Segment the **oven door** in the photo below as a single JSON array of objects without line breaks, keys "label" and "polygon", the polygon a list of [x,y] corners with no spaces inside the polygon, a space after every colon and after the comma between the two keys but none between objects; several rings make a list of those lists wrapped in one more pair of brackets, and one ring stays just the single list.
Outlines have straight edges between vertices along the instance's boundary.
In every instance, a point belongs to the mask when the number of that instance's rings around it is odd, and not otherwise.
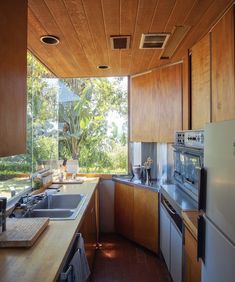
[{"label": "oven door", "polygon": [[185,163],[184,168],[184,186],[191,191],[194,195],[198,197],[198,195],[200,187],[200,180],[202,165],[201,157],[200,155],[196,155],[189,153],[185,152],[187,153],[184,153],[184,159]]},{"label": "oven door", "polygon": [[185,164],[184,155],[180,150],[174,150],[174,169],[175,167],[174,174],[174,178],[181,183],[183,183],[184,171]]}]

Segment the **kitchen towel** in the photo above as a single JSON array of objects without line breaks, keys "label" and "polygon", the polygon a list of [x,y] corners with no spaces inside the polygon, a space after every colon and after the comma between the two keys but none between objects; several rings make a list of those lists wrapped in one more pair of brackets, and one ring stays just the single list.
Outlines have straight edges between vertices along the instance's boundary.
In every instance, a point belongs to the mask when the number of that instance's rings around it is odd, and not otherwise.
[{"label": "kitchen towel", "polygon": [[75,282],[85,282],[88,278],[90,274],[89,264],[88,263],[85,253],[84,245],[84,241],[81,234],[80,234],[78,239],[77,250],[74,255],[70,263],[73,269],[73,277],[72,281]]},{"label": "kitchen towel", "polygon": [[81,265],[82,277],[83,281],[86,281],[88,278],[90,274],[90,271],[89,266],[85,252],[84,244],[84,240],[82,236],[82,234],[80,234],[78,241],[78,249],[80,250],[81,258]]}]

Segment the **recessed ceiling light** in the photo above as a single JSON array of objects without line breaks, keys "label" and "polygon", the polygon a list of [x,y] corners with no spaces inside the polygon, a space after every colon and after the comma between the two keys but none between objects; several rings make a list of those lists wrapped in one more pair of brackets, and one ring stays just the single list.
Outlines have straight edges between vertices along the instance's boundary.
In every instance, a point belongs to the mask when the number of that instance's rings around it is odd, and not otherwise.
[{"label": "recessed ceiling light", "polygon": [[99,65],[96,67],[103,70],[107,69],[110,69],[110,66],[106,65]]},{"label": "recessed ceiling light", "polygon": [[40,41],[44,43],[44,44],[51,45],[55,45],[59,44],[60,41],[58,37],[51,35],[44,35],[46,36],[42,36],[40,39]]}]

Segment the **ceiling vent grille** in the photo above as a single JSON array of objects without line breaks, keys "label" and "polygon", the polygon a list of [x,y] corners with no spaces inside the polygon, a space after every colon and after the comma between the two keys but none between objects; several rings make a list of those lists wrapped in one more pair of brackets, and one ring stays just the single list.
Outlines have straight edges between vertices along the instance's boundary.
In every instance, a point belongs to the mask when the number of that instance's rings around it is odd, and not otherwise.
[{"label": "ceiling vent grille", "polygon": [[177,49],[180,44],[188,33],[191,27],[189,26],[175,26],[171,34],[171,36],[161,55],[160,59],[169,59],[173,56]]},{"label": "ceiling vent grille", "polygon": [[168,39],[169,39],[170,34],[168,33],[156,33],[154,34],[142,34],[142,35],[139,48],[142,49],[163,49],[166,44]]},{"label": "ceiling vent grille", "polygon": [[130,47],[130,36],[111,36],[110,39],[111,44],[111,48],[114,50],[119,49],[129,49]]}]

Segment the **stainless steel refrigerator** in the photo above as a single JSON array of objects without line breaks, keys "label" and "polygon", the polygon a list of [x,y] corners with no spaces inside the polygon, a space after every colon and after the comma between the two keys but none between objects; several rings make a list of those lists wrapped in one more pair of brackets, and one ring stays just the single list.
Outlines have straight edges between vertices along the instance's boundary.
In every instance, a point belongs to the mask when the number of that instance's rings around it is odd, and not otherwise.
[{"label": "stainless steel refrigerator", "polygon": [[204,196],[201,196],[201,202],[204,197],[204,205],[202,204],[205,214],[199,219],[198,246],[199,257],[203,259],[202,270],[202,282],[235,282],[235,120],[208,124],[205,127],[204,165],[206,174],[204,192]]}]

